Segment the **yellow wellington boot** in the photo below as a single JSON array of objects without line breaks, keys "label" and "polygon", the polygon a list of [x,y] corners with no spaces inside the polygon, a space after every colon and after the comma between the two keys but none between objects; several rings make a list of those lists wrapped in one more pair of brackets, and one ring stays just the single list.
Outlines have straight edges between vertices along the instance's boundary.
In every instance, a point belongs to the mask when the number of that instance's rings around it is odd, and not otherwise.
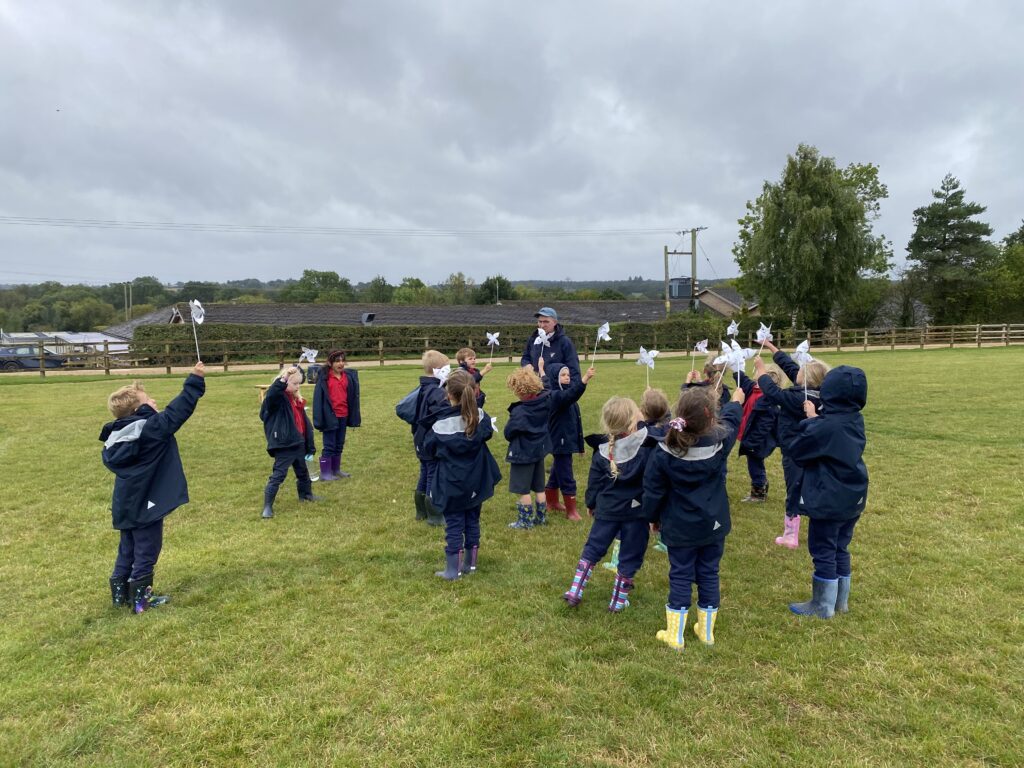
[{"label": "yellow wellington boot", "polygon": [[685,629],[687,613],[687,608],[673,609],[666,605],[666,617],[667,629],[658,631],[656,635],[657,639],[661,640],[677,651],[681,651],[684,649],[685,637]]},{"label": "yellow wellington boot", "polygon": [[714,638],[713,631],[718,609],[717,607],[702,607],[698,606],[698,615],[697,620],[693,626],[693,630],[699,640],[706,645],[710,646],[714,645]]}]

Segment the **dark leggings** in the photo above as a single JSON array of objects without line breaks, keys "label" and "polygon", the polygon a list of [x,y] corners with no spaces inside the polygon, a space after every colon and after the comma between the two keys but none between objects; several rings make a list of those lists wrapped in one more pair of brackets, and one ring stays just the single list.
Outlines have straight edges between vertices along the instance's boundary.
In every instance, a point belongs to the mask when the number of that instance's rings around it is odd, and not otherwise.
[{"label": "dark leggings", "polygon": [[120,540],[112,578],[138,580],[152,575],[162,548],[163,518],[143,527],[120,530]]}]

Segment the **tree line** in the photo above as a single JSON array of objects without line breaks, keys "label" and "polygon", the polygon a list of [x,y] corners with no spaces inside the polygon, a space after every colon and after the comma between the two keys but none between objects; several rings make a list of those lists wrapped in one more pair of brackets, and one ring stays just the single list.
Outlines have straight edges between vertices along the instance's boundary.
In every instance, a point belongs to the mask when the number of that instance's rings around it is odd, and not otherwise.
[{"label": "tree line", "polygon": [[968,200],[958,178],[946,174],[929,202],[913,211],[914,232],[906,246],[906,267],[894,269],[892,243],[873,229],[888,191],[875,164],[852,164],[843,169],[812,146],[801,144],[794,155],[789,156],[778,182],[765,182],[759,197],[748,203],[733,251],[742,276],[735,283],[745,297],[757,300],[762,314],[785,319],[804,327],[906,327],[929,323],[937,325],[1024,321],[1024,225],[997,242],[992,240],[993,228],[979,218],[987,207]]}]

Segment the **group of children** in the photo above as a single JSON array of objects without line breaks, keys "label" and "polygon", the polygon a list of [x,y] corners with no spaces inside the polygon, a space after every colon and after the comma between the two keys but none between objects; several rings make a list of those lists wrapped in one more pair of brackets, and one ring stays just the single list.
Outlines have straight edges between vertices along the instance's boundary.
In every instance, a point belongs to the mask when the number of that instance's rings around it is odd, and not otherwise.
[{"label": "group of children", "polygon": [[[763,458],[780,446],[787,492],[785,532],[776,542],[795,547],[800,515],[808,517],[808,546],[814,566],[811,600],[790,604],[793,613],[829,618],[848,609],[851,574],[848,546],[867,499],[867,473],[863,462],[866,379],[862,370],[844,365],[832,370],[818,360],[802,366],[767,342],[777,369],[754,357],[756,380],[736,373],[737,387],[731,395],[714,365],[689,375],[672,410],[662,392],[648,388],[639,406],[627,397],[612,397],[601,409],[602,434],[583,438],[578,402],[595,373],[592,366],[576,380],[566,365],[525,365],[507,377],[507,386],[515,396],[503,432],[508,443],[509,489],[517,498],[517,517],[509,526],[522,531],[546,523],[548,509],[562,509],[569,520],[579,520],[571,455],[593,447],[585,503],[593,522],[564,601],[578,606],[593,569],[616,541],[618,552],[609,611],[623,611],[647,551],[651,531],[657,532],[670,561],[666,627],[657,638],[681,651],[694,583],[697,587],[697,617],[693,629],[700,641],[711,646],[720,602],[719,567],[731,523],[726,478],[728,456],[738,440],[752,480],[749,501],[764,501],[768,491]],[[480,510],[502,479],[499,467],[486,445],[494,430],[480,385],[491,366],[477,369],[475,352],[467,347],[456,354],[459,367],[452,372],[447,356],[433,349],[424,353],[419,387],[408,396],[414,447],[421,466],[414,497],[417,519],[445,527],[445,568],[436,575],[451,581],[477,571],[480,542]],[[160,551],[163,517],[189,499],[174,434],[191,414],[204,390],[203,365],[198,363],[180,393],[161,413],[138,382],[111,394],[108,405],[116,420],[103,428],[103,463],[116,474],[112,517],[122,536],[110,584],[113,602],[141,612],[168,599],[152,593],[153,569]],[[290,466],[295,471],[300,501],[315,501],[306,462],[315,452],[312,429],[323,432],[322,481],[349,476],[339,469],[346,429],[360,424],[358,375],[345,367],[345,353],[334,351],[314,390],[312,422],[299,392],[304,373],[296,367],[285,369],[268,389],[260,411],[274,468],[265,490],[263,517],[272,517],[274,497]],[[555,459],[545,479],[544,461],[550,453]],[[793,383],[782,388],[782,375]]]}]

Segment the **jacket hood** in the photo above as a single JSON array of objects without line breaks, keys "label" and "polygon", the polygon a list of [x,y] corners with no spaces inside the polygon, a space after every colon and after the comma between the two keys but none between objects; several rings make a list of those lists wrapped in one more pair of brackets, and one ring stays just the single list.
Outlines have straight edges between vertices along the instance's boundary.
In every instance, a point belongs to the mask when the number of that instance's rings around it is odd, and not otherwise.
[{"label": "jacket hood", "polygon": [[862,410],[866,403],[867,393],[867,385],[865,373],[859,368],[844,365],[831,370],[827,374],[821,386],[820,392],[823,409],[826,414],[845,413],[853,413]]},{"label": "jacket hood", "polygon": [[477,429],[471,437],[465,434],[465,426],[461,414],[461,407],[453,406],[436,413],[437,418],[430,429],[444,442],[447,449],[455,455],[472,453],[478,450],[481,444],[487,441],[493,432],[491,419],[482,408],[478,408],[478,415],[479,421]]},{"label": "jacket hood", "polygon": [[566,389],[560,384],[559,377],[562,369],[569,367],[561,363],[553,363],[545,366],[545,372],[548,380],[547,384],[548,388],[553,390],[558,389]]},{"label": "jacket hood", "polygon": [[116,420],[107,424],[102,428],[99,439],[105,443],[103,450],[105,461],[108,466],[115,467],[132,463],[139,454],[139,439],[146,424],[147,417],[155,412],[150,407],[145,406],[135,413],[128,417]]}]

